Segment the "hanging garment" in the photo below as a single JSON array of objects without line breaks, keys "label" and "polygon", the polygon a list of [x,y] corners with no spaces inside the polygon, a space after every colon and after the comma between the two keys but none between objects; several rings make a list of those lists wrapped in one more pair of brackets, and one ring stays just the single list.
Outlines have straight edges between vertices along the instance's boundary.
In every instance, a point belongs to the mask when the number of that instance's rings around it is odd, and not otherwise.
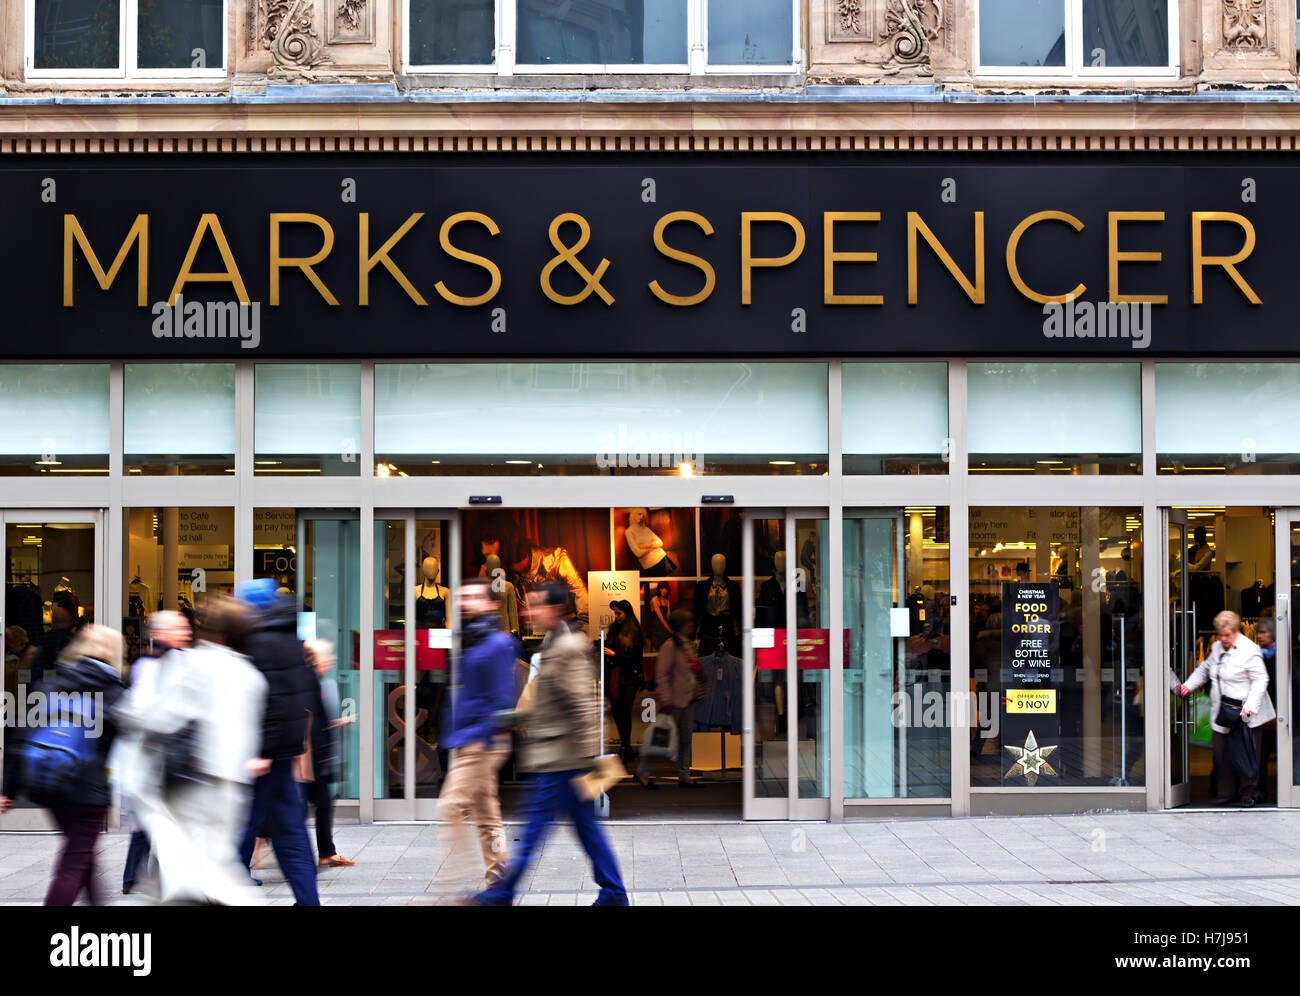
[{"label": "hanging garment", "polygon": [[717,652],[700,660],[701,673],[709,680],[709,694],[695,706],[694,716],[694,730],[699,731],[720,730],[735,734],[741,733],[743,725],[743,664],[739,659],[724,652]]}]

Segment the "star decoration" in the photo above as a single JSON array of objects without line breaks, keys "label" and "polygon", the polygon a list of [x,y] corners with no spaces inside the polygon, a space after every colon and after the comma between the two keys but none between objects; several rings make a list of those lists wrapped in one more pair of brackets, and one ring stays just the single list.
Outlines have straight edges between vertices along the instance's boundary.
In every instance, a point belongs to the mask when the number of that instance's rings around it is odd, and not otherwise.
[{"label": "star decoration", "polygon": [[1028,734],[1023,748],[1012,746],[1004,747],[1017,760],[1006,774],[1007,778],[1023,776],[1030,787],[1035,785],[1040,775],[1057,776],[1057,771],[1046,761],[1048,757],[1057,750],[1057,745],[1039,747],[1032,729]]}]

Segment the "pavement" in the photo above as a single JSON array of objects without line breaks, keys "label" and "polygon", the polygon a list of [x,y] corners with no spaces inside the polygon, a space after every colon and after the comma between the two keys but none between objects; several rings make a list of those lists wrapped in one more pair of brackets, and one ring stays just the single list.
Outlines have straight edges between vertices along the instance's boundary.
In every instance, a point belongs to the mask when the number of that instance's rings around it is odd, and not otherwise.
[{"label": "pavement", "polygon": [[[606,824],[633,905],[1300,905],[1300,811],[1259,810],[1161,813],[1103,813],[1082,815],[813,823]],[[372,824],[336,827],[336,846],[356,867],[321,871],[318,879],[324,905],[427,905],[469,891],[482,868],[471,833],[452,845],[448,828],[432,824]],[[586,905],[596,897],[589,866],[570,827],[557,827],[524,880],[523,905]],[[0,905],[40,904],[59,841],[53,834],[0,833]],[[121,896],[120,877],[128,836],[113,832],[100,840],[99,877],[112,904],[143,905],[145,896]],[[261,872],[264,896],[272,906],[293,903],[281,873],[273,866]],[[509,849],[516,850],[521,826],[508,825]]]}]

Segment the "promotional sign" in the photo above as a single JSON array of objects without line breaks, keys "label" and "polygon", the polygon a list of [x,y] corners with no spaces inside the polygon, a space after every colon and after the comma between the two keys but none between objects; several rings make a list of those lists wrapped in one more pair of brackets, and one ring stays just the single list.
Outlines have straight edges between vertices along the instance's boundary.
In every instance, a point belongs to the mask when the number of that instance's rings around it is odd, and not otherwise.
[{"label": "promotional sign", "polygon": [[633,612],[639,623],[641,616],[640,571],[588,571],[589,610],[588,625],[588,636],[594,643],[599,641],[601,628],[607,631],[614,621],[614,614],[611,605],[614,601],[627,601],[632,607]]},{"label": "promotional sign", "polygon": [[0,169],[0,201],[11,240],[0,278],[9,324],[3,356],[38,358],[483,357],[1002,355],[1296,355],[1292,235],[1300,226],[1300,168],[1285,159],[1135,156],[1116,162],[1059,154],[1034,162],[995,155],[858,155],[566,155],[231,156],[22,156]]},{"label": "promotional sign", "polygon": [[1059,692],[1052,672],[1060,666],[1059,627],[1060,619],[1058,586],[1055,582],[1039,583],[1004,582],[1002,586],[1002,702],[1001,735],[1004,752],[1003,785],[1056,785],[1060,783],[1057,753],[1060,746]]}]

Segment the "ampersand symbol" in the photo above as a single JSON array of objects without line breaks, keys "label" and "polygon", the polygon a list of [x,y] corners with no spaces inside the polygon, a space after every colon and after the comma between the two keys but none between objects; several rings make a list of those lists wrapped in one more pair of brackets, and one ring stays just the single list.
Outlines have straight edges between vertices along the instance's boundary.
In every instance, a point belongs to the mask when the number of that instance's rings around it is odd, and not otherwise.
[{"label": "ampersand symbol", "polygon": [[[613,306],[615,298],[599,282],[611,263],[608,259],[602,258],[594,273],[587,268],[577,256],[589,242],[591,231],[587,220],[577,213],[565,213],[554,218],[549,227],[549,240],[559,255],[551,259],[541,273],[541,286],[547,297],[559,304],[574,305],[585,301],[593,291],[609,306]],[[585,288],[576,295],[561,295],[551,285],[551,277],[557,267],[566,263],[586,282]],[[577,223],[580,230],[580,239],[574,246],[567,246],[559,235],[560,227],[567,222]]]}]

